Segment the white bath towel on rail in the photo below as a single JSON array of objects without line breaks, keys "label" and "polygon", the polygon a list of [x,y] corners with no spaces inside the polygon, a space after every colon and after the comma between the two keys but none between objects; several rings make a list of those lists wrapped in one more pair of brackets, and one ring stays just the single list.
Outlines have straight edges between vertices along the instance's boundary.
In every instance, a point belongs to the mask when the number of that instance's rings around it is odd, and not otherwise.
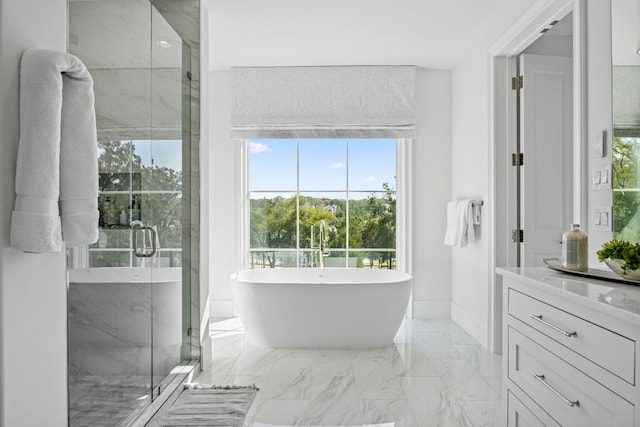
[{"label": "white bath towel on rail", "polygon": [[454,200],[447,203],[447,224],[444,241],[445,245],[452,246],[456,246],[459,239],[459,231],[457,225],[456,217],[458,200]]},{"label": "white bath towel on rail", "polygon": [[93,84],[93,80],[85,66],[78,58],[68,53],[39,49],[29,49],[23,53],[20,69],[20,136],[17,161],[16,184],[16,201],[11,220],[11,247],[27,252],[57,252],[61,250],[63,240],[70,246],[94,243],[98,237],[98,209],[97,204],[98,186],[97,144]]},{"label": "white bath towel on rail", "polygon": [[447,206],[447,226],[444,243],[449,246],[458,247],[463,247],[476,240],[474,225],[479,220],[479,214],[476,213],[476,209],[472,199],[462,199],[460,200],[450,201]]}]

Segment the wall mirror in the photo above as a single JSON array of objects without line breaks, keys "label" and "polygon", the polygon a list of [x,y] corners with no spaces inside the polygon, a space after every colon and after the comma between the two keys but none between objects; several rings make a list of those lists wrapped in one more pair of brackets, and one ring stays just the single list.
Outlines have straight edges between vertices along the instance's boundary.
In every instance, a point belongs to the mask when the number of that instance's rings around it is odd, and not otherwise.
[{"label": "wall mirror", "polygon": [[613,141],[612,148],[613,206],[613,238],[640,243],[640,57],[638,50],[640,46],[640,3],[636,0],[616,0],[611,2],[612,30],[612,101]]}]

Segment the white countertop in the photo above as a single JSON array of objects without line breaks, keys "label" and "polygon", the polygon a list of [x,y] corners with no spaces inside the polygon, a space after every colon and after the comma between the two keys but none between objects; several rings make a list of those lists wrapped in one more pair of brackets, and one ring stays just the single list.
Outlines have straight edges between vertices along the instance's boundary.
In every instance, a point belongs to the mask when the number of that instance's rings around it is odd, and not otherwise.
[{"label": "white countertop", "polygon": [[583,277],[557,271],[544,267],[539,268],[497,268],[495,272],[506,278],[510,278],[547,292],[573,301],[591,308],[628,321],[640,324],[640,283],[633,285]]}]

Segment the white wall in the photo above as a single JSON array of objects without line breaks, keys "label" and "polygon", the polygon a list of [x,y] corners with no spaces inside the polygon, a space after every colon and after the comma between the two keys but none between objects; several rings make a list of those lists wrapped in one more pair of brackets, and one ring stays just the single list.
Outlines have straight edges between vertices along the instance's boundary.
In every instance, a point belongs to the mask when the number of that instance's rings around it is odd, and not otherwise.
[{"label": "white wall", "polygon": [[9,248],[9,222],[14,200],[14,180],[19,132],[18,97],[20,55],[26,48],[35,47],[65,51],[67,32],[67,0],[0,0],[0,114],[0,146],[2,151],[0,166],[0,197],[2,201],[0,215],[2,247],[0,254],[0,425],[9,427],[54,426],[67,426],[67,299],[65,253],[49,254],[25,254]]},{"label": "white wall", "polygon": [[451,196],[451,163],[452,159],[451,142],[451,71],[418,69],[416,83],[416,126],[417,136],[413,148],[413,234],[413,266],[414,282],[413,297],[415,318],[448,318],[450,314],[451,286],[451,249],[443,244],[446,222],[446,205]]},{"label": "white wall", "polygon": [[[612,0],[588,0],[586,11],[587,28],[586,43],[588,51],[586,60],[587,94],[587,109],[586,132],[588,160],[587,176],[591,177],[594,170],[612,166],[612,150],[613,123],[612,110],[612,49],[611,6]],[[613,202],[613,194],[611,189],[593,189],[591,185],[587,184],[588,194],[588,213],[582,216],[588,218],[589,254],[589,265],[598,268],[604,268],[597,258],[597,250],[606,242],[612,240],[612,230],[595,230],[595,209],[611,209]],[[607,132],[607,146],[604,157],[596,156],[595,147],[601,140],[602,131]],[[632,42],[631,49],[635,53],[635,47]]]},{"label": "white wall", "polygon": [[490,285],[490,278],[493,274],[489,267],[492,248],[489,242],[490,233],[495,232],[490,227],[489,217],[495,214],[491,209],[492,201],[488,199],[490,192],[490,173],[493,166],[489,136],[489,50],[495,40],[534,4],[535,0],[520,0],[507,2],[493,15],[491,21],[487,23],[485,33],[481,34],[469,47],[468,55],[452,70],[452,164],[451,168],[452,180],[452,198],[474,197],[485,201],[482,211],[481,237],[478,241],[463,248],[453,248],[452,253],[452,284],[451,317],[481,343],[486,346],[488,342],[489,309]]},{"label": "white wall", "polygon": [[[451,194],[451,71],[418,69],[416,84],[417,137],[414,142],[412,163],[413,171],[413,208],[414,228],[413,233],[414,317],[448,317],[451,297],[450,251],[443,243],[446,220],[446,204]],[[211,289],[210,294],[211,317],[232,316],[233,308],[229,276],[241,267],[239,232],[241,225],[239,210],[241,194],[239,178],[241,162],[239,149],[229,139],[230,104],[230,73],[226,71],[210,71],[209,76],[209,157],[203,159],[209,170],[210,229],[209,264]]]},{"label": "white wall", "polygon": [[489,191],[490,154],[488,136],[488,128],[487,49],[474,51],[452,72],[453,86],[452,95],[453,101],[452,160],[451,170],[452,178],[452,199],[469,198],[486,201],[481,211],[480,238],[464,248],[452,248],[452,285],[451,314],[453,319],[462,326],[481,343],[486,344],[487,336],[487,315],[489,303],[488,280],[488,259],[489,243],[488,216],[492,214],[487,198]]},{"label": "white wall", "polygon": [[210,122],[208,143],[210,147],[208,159],[204,158],[209,170],[210,241],[209,252],[210,290],[210,316],[215,317],[227,317],[233,315],[232,299],[229,276],[241,268],[241,262],[239,256],[239,228],[240,220],[238,207],[242,197],[239,187],[240,168],[239,147],[232,142],[229,136],[231,106],[230,71],[214,71],[209,73],[209,114]]}]

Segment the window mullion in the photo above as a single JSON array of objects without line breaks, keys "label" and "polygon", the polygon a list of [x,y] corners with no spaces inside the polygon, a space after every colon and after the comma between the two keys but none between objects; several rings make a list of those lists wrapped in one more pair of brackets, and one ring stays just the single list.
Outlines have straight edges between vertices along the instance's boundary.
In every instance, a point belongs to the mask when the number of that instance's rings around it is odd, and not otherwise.
[{"label": "window mullion", "polygon": [[349,178],[349,169],[350,165],[349,156],[349,139],[347,139],[346,144],[346,184],[345,217],[346,224],[345,225],[345,267],[349,267],[349,258],[350,250],[349,252],[350,244],[349,246],[350,214],[350,195],[349,191],[350,187]]},{"label": "window mullion", "polygon": [[[133,139],[130,140],[129,161],[129,205],[133,210],[133,171],[134,173],[133,163],[135,148],[134,144]],[[133,237],[133,233],[130,233],[129,238],[129,266],[134,268],[134,263],[135,261],[134,256]],[[142,186],[140,186],[140,191],[142,191]],[[133,222],[133,217],[129,219]],[[142,175],[141,178],[142,181]]]},{"label": "window mullion", "polygon": [[296,267],[300,267],[300,206],[300,143],[299,139],[296,139]]}]

